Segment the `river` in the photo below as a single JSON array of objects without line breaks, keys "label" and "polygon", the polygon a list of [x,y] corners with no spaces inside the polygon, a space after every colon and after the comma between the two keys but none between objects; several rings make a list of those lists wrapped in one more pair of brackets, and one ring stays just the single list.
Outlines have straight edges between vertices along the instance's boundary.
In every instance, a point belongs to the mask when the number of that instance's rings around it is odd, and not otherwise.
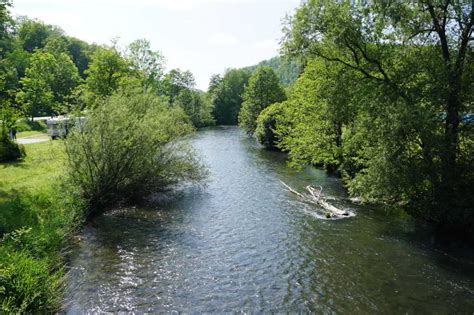
[{"label": "river", "polygon": [[[286,167],[284,154],[262,150],[254,140],[246,137],[236,127],[221,127],[198,132],[191,141],[211,171],[207,187],[188,188],[176,196],[147,209],[121,209],[99,217],[85,227],[81,235],[82,240],[72,249],[64,310],[69,313],[130,311],[137,312],[270,312],[275,311],[333,313],[474,313],[474,259],[469,251],[437,244],[428,227],[421,227],[401,213],[350,204],[339,180],[313,168],[298,172]],[[326,193],[339,199],[338,205],[351,209],[357,213],[356,217],[339,220],[323,220],[315,216],[311,207],[300,202],[280,185],[280,179],[301,191],[308,184],[323,185]]]}]

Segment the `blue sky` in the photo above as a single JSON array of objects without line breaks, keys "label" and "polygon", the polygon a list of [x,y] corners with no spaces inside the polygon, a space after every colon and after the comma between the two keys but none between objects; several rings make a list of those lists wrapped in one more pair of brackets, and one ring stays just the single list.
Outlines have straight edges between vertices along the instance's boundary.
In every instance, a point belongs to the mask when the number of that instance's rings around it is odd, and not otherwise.
[{"label": "blue sky", "polygon": [[152,44],[153,49],[161,51],[167,60],[167,70],[178,67],[184,70],[191,70],[196,78],[198,88],[206,90],[211,74],[222,73],[228,68],[251,65],[278,54],[278,43],[281,37],[282,20],[287,13],[291,14],[299,4],[301,0],[79,0],[14,0],[12,14],[37,18],[49,24],[58,25],[70,35],[91,42],[108,45],[114,37],[119,37],[121,46],[139,38],[147,38]]}]

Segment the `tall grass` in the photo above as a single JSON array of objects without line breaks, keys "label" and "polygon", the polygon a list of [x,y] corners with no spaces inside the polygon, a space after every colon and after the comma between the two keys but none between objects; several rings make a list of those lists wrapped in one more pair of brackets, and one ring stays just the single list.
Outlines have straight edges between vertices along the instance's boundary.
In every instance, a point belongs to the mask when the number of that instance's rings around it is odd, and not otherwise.
[{"label": "tall grass", "polygon": [[59,141],[25,145],[28,157],[22,162],[0,164],[0,214],[0,312],[11,313],[54,312],[60,308],[62,297],[64,266],[64,250],[72,233],[81,221],[81,205],[63,192],[64,188],[61,183],[60,177],[64,169],[64,150]]}]

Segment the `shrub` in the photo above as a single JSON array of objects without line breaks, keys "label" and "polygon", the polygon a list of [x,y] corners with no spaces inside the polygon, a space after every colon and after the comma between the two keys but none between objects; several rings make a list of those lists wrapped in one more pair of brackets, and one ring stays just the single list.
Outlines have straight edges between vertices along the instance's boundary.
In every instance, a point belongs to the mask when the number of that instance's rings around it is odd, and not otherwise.
[{"label": "shrub", "polygon": [[283,114],[283,103],[275,103],[263,110],[258,117],[257,121],[257,125],[255,135],[260,144],[262,144],[265,148],[270,149],[277,149],[277,145],[280,140],[278,136],[275,131],[276,129],[278,117]]},{"label": "shrub", "polygon": [[19,159],[21,159],[26,156],[26,154],[23,146],[16,143],[12,141],[7,137],[2,137],[2,139],[0,139],[0,162],[8,162],[15,161]]},{"label": "shrub", "polygon": [[180,107],[168,107],[156,95],[144,93],[128,95],[120,93],[109,98],[93,110],[82,125],[72,131],[66,142],[66,148],[70,179],[89,210],[87,215],[94,215],[119,202],[136,202],[155,192],[162,190],[182,180],[198,181],[204,177],[205,171],[190,148],[182,138],[191,133],[193,129],[187,116]]}]

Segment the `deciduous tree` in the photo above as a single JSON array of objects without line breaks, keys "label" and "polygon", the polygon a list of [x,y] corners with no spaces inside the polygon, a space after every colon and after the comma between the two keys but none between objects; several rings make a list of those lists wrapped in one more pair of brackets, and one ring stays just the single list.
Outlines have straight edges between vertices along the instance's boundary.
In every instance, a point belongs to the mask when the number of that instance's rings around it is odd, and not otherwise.
[{"label": "deciduous tree", "polygon": [[239,113],[239,125],[247,134],[252,135],[255,131],[258,116],[263,109],[274,103],[283,102],[286,98],[283,88],[279,85],[279,80],[272,68],[265,66],[260,66],[249,80],[249,84],[245,89],[243,96],[243,100],[242,107]]}]

